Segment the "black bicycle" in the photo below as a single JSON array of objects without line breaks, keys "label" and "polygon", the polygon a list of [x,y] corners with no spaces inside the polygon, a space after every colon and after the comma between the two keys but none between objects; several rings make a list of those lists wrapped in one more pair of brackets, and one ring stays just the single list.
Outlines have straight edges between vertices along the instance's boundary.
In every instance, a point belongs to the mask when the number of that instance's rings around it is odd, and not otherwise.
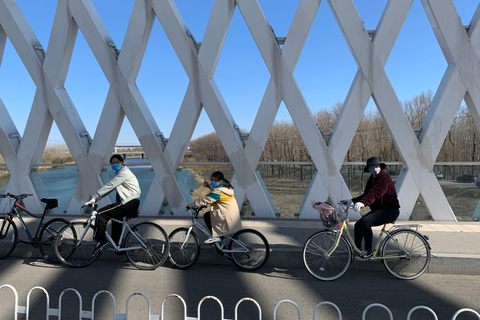
[{"label": "black bicycle", "polygon": [[[22,200],[29,196],[33,196],[33,194],[24,194],[16,195],[8,193],[6,194],[0,194],[0,198],[9,198],[11,205],[10,211],[0,216],[0,259],[8,257],[14,250],[19,242],[29,244],[36,248],[38,247],[43,257],[53,263],[58,263],[59,261],[56,256],[54,248],[54,243],[59,230],[69,225],[69,221],[62,218],[56,218],[43,223],[46,214],[52,209],[58,206],[58,199],[48,199],[44,198],[40,200],[46,204],[43,214],[40,216],[33,214],[23,206]],[[41,220],[33,237],[28,227],[21,216],[20,212],[24,212],[33,217]],[[28,236],[28,240],[19,239],[17,227],[14,221],[15,216],[17,218]]]}]

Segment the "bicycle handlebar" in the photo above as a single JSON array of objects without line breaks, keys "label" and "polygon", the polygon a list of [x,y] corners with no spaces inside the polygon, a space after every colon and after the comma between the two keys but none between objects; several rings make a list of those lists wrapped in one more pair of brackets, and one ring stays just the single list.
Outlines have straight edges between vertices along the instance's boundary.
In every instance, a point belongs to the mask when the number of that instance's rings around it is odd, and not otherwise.
[{"label": "bicycle handlebar", "polygon": [[[195,219],[199,218],[198,217],[199,212],[203,209],[207,207],[208,206],[202,206],[198,207],[192,207],[191,210],[193,210],[195,213]],[[188,208],[187,209],[188,211]]]},{"label": "bicycle handlebar", "polygon": [[4,198],[9,197],[16,199],[17,201],[25,198],[29,196],[33,196],[33,194],[24,194],[16,195],[9,193],[5,193],[7,194],[0,194],[0,198]]}]

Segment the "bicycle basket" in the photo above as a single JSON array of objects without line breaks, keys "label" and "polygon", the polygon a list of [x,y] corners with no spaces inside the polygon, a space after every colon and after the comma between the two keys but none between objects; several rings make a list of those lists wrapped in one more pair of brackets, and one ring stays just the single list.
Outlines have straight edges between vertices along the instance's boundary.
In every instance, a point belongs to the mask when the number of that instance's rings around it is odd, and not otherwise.
[{"label": "bicycle basket", "polygon": [[339,223],[340,221],[339,216],[336,211],[334,206],[328,202],[314,202],[316,201],[312,202],[312,207],[320,213],[320,218],[325,228],[330,229],[338,228]]}]

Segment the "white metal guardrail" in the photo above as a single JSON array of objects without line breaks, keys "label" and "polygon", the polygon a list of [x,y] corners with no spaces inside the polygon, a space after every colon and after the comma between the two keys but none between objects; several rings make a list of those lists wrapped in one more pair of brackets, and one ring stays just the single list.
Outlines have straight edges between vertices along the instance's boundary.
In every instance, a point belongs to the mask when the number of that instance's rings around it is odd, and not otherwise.
[{"label": "white metal guardrail", "polygon": [[[94,319],[95,311],[95,302],[97,297],[102,294],[107,294],[112,298],[113,304],[113,311],[112,320],[128,320],[129,302],[132,297],[137,296],[141,296],[147,301],[147,311],[149,320],[165,320],[165,303],[168,298],[176,298],[180,300],[183,306],[183,318],[186,320],[201,320],[201,307],[202,303],[209,299],[214,300],[220,305],[220,316],[219,320],[233,320],[224,318],[224,310],[222,302],[217,298],[213,296],[207,296],[201,299],[197,307],[197,317],[187,317],[187,306],[184,299],[179,294],[171,294],[165,297],[162,301],[160,315],[151,315],[151,304],[149,298],[144,294],[140,292],[136,292],[130,295],[126,301],[126,313],[116,313],[116,300],[114,296],[111,292],[104,290],[98,291],[93,297],[91,303],[91,311],[87,311],[83,310],[83,299],[80,293],[76,289],[70,288],[63,290],[59,296],[58,309],[54,308],[50,308],[50,296],[45,288],[37,286],[32,288],[27,295],[26,306],[19,306],[18,295],[17,290],[11,285],[5,284],[0,286],[0,290],[4,288],[8,288],[13,292],[14,298],[14,320],[18,320],[18,314],[26,314],[25,320],[30,320],[30,314],[35,313],[35,310],[30,310],[30,296],[33,291],[39,290],[44,292],[46,299],[46,319],[62,319],[62,299],[65,294],[71,292],[75,293],[79,301],[79,309],[78,320],[87,319]],[[238,316],[238,309],[239,305],[245,302],[252,302],[258,309],[259,320],[262,320],[262,311],[258,302],[251,298],[242,298],[237,303],[235,307],[234,320],[241,320]],[[365,308],[362,314],[362,320],[368,319],[367,312],[373,308],[382,308],[388,313],[389,319],[393,319],[392,313],[388,307],[382,304],[376,303],[372,303]],[[324,301],[316,305],[313,312],[313,320],[317,319],[316,315],[319,307],[326,305],[333,307],[338,314],[338,319],[342,320],[342,315],[340,309],[332,302],[328,301]],[[298,320],[302,319],[301,311],[297,304],[293,301],[289,300],[282,300],[275,305],[273,316],[273,320],[275,320],[278,307],[285,302],[291,304],[297,309],[298,315]],[[425,306],[416,306],[410,310],[407,316],[407,320],[410,320],[412,315],[416,310],[423,309],[429,311],[432,315],[432,319],[438,320],[438,317],[434,310]],[[480,319],[480,315],[477,311],[468,308],[464,308],[459,310],[452,316],[451,320],[456,320],[459,315],[463,313],[470,313],[475,315]],[[8,310],[8,306],[3,305],[3,310]]]}]

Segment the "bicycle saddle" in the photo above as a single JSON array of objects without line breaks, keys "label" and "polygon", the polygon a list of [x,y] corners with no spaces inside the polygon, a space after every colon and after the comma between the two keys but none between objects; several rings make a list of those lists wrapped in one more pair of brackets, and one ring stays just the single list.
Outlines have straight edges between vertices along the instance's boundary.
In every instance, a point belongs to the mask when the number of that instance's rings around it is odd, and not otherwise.
[{"label": "bicycle saddle", "polygon": [[45,203],[46,203],[46,210],[52,209],[58,207],[58,200],[56,199],[50,199],[42,198],[41,201]]},{"label": "bicycle saddle", "polygon": [[135,218],[139,216],[139,212],[137,210],[137,212],[129,214],[127,214],[127,218],[128,218],[130,219]]}]

